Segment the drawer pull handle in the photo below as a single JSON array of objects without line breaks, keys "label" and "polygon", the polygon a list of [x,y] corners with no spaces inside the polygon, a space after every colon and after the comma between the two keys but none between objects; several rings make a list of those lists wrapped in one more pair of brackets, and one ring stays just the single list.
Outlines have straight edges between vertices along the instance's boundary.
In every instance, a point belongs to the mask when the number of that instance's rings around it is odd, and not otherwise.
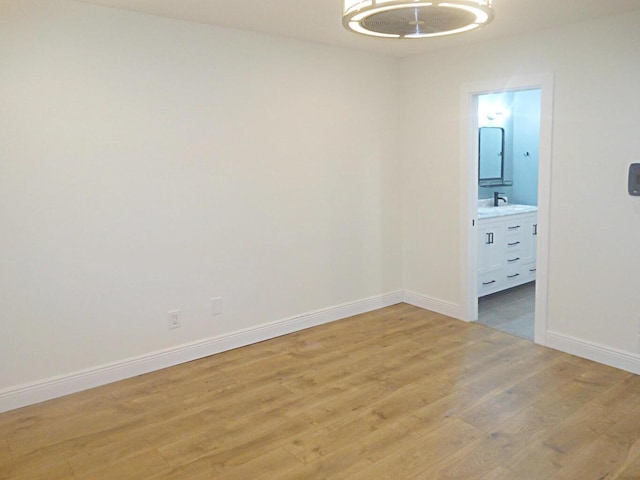
[{"label": "drawer pull handle", "polygon": [[513,259],[508,259],[507,262],[515,262],[520,260],[520,257],[517,257]]},{"label": "drawer pull handle", "polygon": [[508,275],[507,278],[515,278],[521,275],[517,273],[513,275]]},{"label": "drawer pull handle", "polygon": [[508,229],[511,230],[519,229],[520,227],[520,225],[516,225],[518,226],[509,226]]},{"label": "drawer pull handle", "polygon": [[508,246],[514,246],[520,244],[520,243],[518,240],[517,242],[509,243],[508,242]]},{"label": "drawer pull handle", "polygon": [[494,280],[488,282],[484,282],[481,284],[485,285],[489,285],[497,282]]},{"label": "drawer pull handle", "polygon": [[535,268],[531,269],[528,270],[531,272],[536,272],[537,269]]},{"label": "drawer pull handle", "polygon": [[538,234],[537,228],[538,230],[538,226],[539,225],[535,224],[533,226],[533,234],[534,236]]}]

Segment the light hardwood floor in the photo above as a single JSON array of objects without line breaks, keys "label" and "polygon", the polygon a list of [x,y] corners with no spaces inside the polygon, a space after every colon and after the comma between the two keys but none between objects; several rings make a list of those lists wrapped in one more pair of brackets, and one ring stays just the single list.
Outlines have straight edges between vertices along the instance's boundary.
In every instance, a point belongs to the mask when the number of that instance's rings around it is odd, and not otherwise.
[{"label": "light hardwood floor", "polygon": [[258,479],[546,479],[640,479],[640,377],[545,348],[480,325],[463,323],[404,303],[226,353],[0,415],[0,479],[104,479],[189,480]]}]

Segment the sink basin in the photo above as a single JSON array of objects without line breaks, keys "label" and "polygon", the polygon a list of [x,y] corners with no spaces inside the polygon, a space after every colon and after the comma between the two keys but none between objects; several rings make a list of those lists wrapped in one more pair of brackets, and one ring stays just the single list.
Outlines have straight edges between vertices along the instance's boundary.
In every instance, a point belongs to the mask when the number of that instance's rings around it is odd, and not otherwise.
[{"label": "sink basin", "polygon": [[501,205],[496,207],[492,206],[486,206],[478,207],[478,218],[487,218],[510,215],[524,213],[537,212],[537,206],[514,204],[508,205]]}]

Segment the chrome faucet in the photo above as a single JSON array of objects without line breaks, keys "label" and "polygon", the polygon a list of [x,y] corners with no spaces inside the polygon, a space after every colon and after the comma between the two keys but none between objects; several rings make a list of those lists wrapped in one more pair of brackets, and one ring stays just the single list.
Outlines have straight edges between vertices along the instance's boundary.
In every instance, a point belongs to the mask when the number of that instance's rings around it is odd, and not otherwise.
[{"label": "chrome faucet", "polygon": [[507,199],[503,197],[499,196],[504,194],[499,192],[494,192],[494,199],[493,204],[496,208],[499,204],[500,199],[506,203],[507,203]]}]

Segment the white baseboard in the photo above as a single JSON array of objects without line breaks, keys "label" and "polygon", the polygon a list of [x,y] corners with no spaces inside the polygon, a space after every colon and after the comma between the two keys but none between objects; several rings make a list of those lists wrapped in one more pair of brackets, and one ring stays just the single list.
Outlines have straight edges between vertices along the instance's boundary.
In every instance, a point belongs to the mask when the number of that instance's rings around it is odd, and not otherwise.
[{"label": "white baseboard", "polygon": [[9,388],[0,392],[0,413],[128,378],[158,370],[273,338],[290,333],[403,302],[403,291],[396,291],[389,293],[364,299],[300,315],[220,336],[198,341],[81,371]]},{"label": "white baseboard", "polygon": [[[615,349],[599,344],[582,340],[558,333],[548,331],[545,336],[546,346],[564,352],[627,371],[636,374],[640,374],[640,355]],[[430,297],[414,292],[404,290],[404,302],[412,305],[459,319],[464,320],[460,306],[455,304]]]},{"label": "white baseboard", "polygon": [[567,353],[591,360],[636,374],[640,374],[640,355],[619,350],[599,344],[593,342],[589,342],[562,334],[555,332],[548,331],[546,334],[546,346]]},{"label": "white baseboard", "polygon": [[[93,368],[14,387],[0,391],[0,413],[154,371],[194,360],[316,326],[403,302],[458,319],[463,318],[459,305],[409,291],[397,291],[303,314],[251,328],[186,344]],[[571,354],[640,375],[640,355],[622,351],[555,332],[546,332],[546,346]]]},{"label": "white baseboard", "polygon": [[463,319],[464,317],[461,310],[460,305],[434,298],[414,292],[404,290],[404,302],[414,306],[452,317],[458,319]]}]

